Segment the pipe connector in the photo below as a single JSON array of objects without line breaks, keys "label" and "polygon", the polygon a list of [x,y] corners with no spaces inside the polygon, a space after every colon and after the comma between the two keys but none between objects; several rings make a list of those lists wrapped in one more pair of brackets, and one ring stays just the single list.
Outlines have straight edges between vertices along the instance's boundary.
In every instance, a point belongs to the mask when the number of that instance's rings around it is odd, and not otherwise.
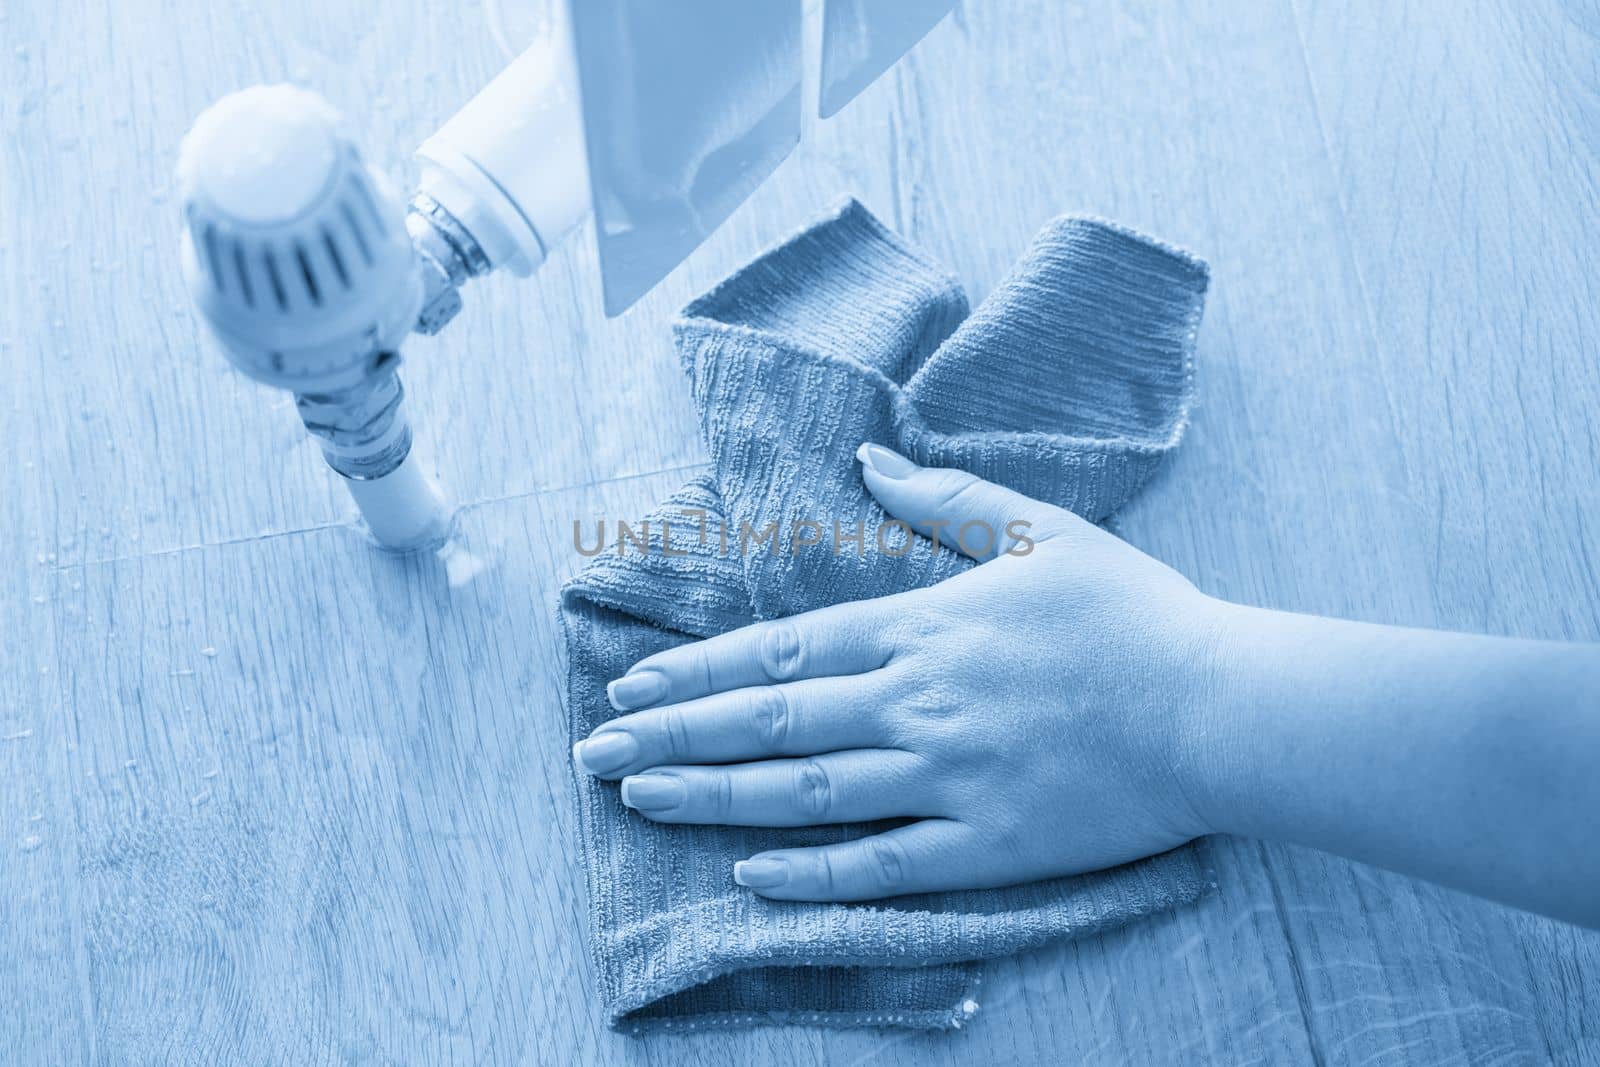
[{"label": "pipe connector", "polygon": [[412,442],[411,430],[402,410],[404,391],[397,372],[398,356],[393,353],[382,353],[367,376],[354,384],[331,392],[296,394],[296,408],[307,430],[319,440],[326,461],[338,473],[351,480],[375,480],[393,472],[408,457]]},{"label": "pipe connector", "polygon": [[415,250],[422,281],[423,296],[415,325],[416,332],[429,336],[435,335],[459,313],[463,305],[459,290],[470,279],[490,272],[492,265],[476,238],[451,214],[427,193],[418,193],[410,200],[406,217],[406,227]]}]

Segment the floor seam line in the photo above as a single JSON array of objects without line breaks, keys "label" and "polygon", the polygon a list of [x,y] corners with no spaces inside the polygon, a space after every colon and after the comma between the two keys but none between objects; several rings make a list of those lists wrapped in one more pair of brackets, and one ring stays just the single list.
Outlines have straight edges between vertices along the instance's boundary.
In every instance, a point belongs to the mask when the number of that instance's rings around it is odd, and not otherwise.
[{"label": "floor seam line", "polygon": [[[230,547],[322,532],[335,529],[357,529],[356,522],[347,519],[326,522],[288,529],[169,547],[142,553],[82,560],[69,563],[57,563],[52,570],[57,575],[76,570],[162,558],[211,549]],[[581,483],[565,483],[483,498],[460,504],[456,508],[457,515],[494,505],[561,493],[594,488],[668,474],[682,473],[710,466],[708,460],[622,475]]]}]

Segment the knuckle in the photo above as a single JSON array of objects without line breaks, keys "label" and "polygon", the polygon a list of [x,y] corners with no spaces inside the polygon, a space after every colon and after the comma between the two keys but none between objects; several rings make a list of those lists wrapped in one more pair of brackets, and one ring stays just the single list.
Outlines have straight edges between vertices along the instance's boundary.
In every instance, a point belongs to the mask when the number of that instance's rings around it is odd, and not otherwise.
[{"label": "knuckle", "polygon": [[767,687],[755,691],[752,697],[751,717],[755,727],[758,743],[765,751],[780,752],[787,748],[791,727],[791,707],[788,697],[781,687]]},{"label": "knuckle", "polygon": [[707,693],[716,691],[712,660],[707,651],[706,642],[699,642],[693,646],[690,655],[688,670],[689,677],[693,678],[699,691]]},{"label": "knuckle", "polygon": [[913,689],[903,699],[904,707],[916,721],[944,721],[954,718],[960,711],[962,703],[954,685],[939,673],[934,673]]},{"label": "knuckle", "polygon": [[928,652],[948,626],[926,603],[926,597],[906,601],[889,624],[891,643],[896,652],[903,655],[913,656]]},{"label": "knuckle", "polygon": [[837,876],[831,849],[823,849],[817,852],[814,876],[816,881],[816,888],[824,894],[830,896],[836,894],[840,883]]},{"label": "knuckle", "polygon": [[898,842],[878,837],[866,840],[862,845],[866,870],[874,886],[880,890],[891,891],[905,885],[908,860],[904,847]]},{"label": "knuckle", "polygon": [[734,794],[732,778],[726,773],[718,771],[702,775],[698,784],[699,806],[703,812],[719,819],[730,817],[734,806]]},{"label": "knuckle", "polygon": [[818,822],[826,822],[834,804],[832,785],[826,770],[818,760],[805,758],[796,764],[793,787],[796,810]]},{"label": "knuckle", "polygon": [[690,753],[690,741],[688,725],[681,711],[675,707],[661,711],[659,720],[662,743],[668,759],[678,759],[687,757]]},{"label": "knuckle", "polygon": [[804,652],[798,629],[792,622],[782,620],[771,623],[763,630],[758,641],[758,655],[764,675],[772,681],[786,681],[799,676],[804,665]]},{"label": "knuckle", "polygon": [[972,497],[981,487],[983,483],[975,476],[965,471],[953,469],[945,469],[941,473],[933,489],[934,497],[941,512],[960,505],[972,502]]},{"label": "knuckle", "polygon": [[920,679],[885,709],[888,730],[896,745],[942,764],[953,762],[955,767],[965,768],[970,758],[967,748],[972,724],[965,705],[953,687],[939,680]]}]

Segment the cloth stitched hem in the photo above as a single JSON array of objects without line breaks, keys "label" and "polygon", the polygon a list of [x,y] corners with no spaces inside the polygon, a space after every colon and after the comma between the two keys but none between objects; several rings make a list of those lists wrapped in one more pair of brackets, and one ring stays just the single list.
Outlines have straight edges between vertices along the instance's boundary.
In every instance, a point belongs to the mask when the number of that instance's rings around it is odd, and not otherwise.
[{"label": "cloth stitched hem", "polygon": [[762,1012],[714,1012],[682,1018],[651,1018],[630,1014],[613,1017],[608,1021],[612,1029],[635,1036],[658,1032],[673,1032],[765,1026],[815,1026],[840,1029],[893,1028],[936,1030],[959,1030],[979,1013],[984,976],[980,966],[973,964],[962,968],[968,972],[967,982],[949,1007],[900,1011],[888,1010],[811,1011],[799,1010],[774,1010]]}]

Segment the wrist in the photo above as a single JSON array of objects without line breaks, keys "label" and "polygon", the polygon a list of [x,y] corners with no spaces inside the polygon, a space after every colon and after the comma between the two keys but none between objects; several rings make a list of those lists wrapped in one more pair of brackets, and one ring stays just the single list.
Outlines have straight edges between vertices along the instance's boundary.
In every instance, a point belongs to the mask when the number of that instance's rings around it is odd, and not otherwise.
[{"label": "wrist", "polygon": [[1180,697],[1178,747],[1173,765],[1198,834],[1239,833],[1245,820],[1238,808],[1237,783],[1241,780],[1249,731],[1242,681],[1255,610],[1200,594],[1201,604],[1196,613],[1196,634],[1187,691]]}]

